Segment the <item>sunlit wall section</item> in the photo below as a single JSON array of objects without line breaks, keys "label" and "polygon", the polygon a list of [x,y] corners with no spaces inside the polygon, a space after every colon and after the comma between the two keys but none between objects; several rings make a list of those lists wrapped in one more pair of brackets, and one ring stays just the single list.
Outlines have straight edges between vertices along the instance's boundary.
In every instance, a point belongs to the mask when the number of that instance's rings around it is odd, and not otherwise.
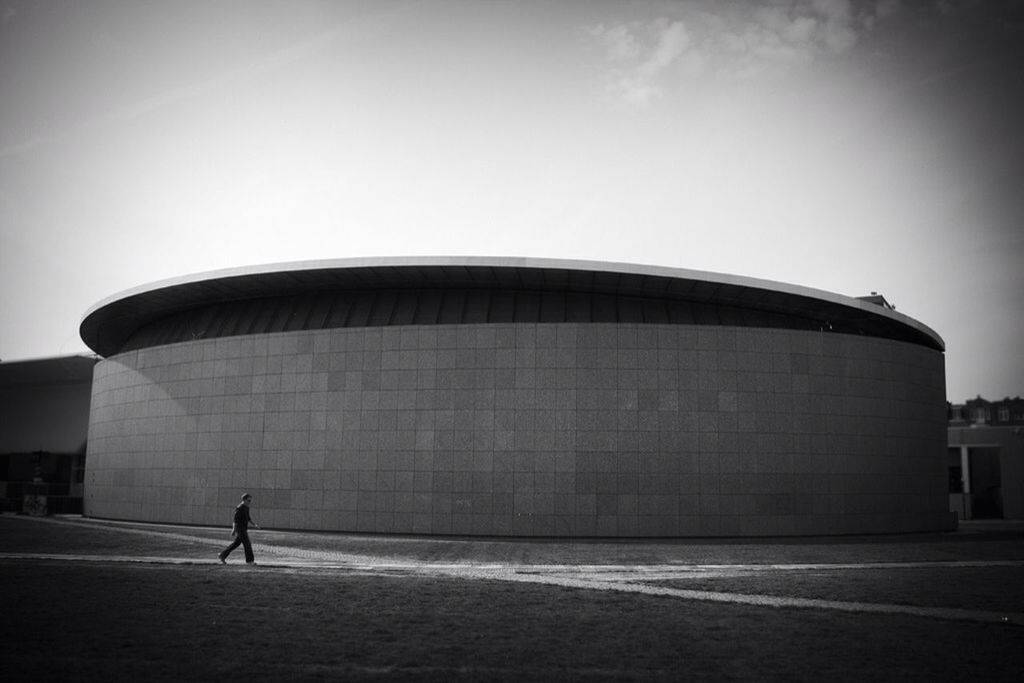
[{"label": "sunlit wall section", "polygon": [[265,527],[369,532],[546,536],[746,536],[924,531],[948,528],[943,353],[906,341],[822,331],[683,324],[542,322],[420,325],[290,331],[181,342],[118,353],[97,365],[93,389],[85,509],[93,517],[226,526],[241,491],[254,494],[254,517]]}]

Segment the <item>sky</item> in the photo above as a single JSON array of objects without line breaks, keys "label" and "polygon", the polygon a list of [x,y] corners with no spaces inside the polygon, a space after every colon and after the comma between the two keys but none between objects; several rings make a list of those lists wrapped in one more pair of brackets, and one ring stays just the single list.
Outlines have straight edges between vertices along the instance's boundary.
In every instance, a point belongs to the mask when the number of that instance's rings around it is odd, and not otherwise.
[{"label": "sky", "polygon": [[86,352],[77,327],[91,305],[127,288],[193,273],[267,263],[369,256],[474,255],[615,261],[743,275],[856,296],[878,291],[902,312],[936,330],[946,342],[947,396],[951,401],[1024,395],[1024,136],[1024,3],[998,0],[524,1],[99,1],[0,2],[0,360],[10,361]]}]

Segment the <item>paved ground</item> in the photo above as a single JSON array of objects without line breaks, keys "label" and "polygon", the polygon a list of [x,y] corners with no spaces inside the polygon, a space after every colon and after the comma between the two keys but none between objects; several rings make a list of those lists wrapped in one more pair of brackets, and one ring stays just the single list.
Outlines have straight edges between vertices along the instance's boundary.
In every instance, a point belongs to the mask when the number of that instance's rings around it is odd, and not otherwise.
[{"label": "paved ground", "polygon": [[[967,523],[954,533],[830,538],[736,540],[680,540],[641,542],[551,541],[404,537],[253,531],[258,567],[245,567],[238,549],[225,568],[219,565],[215,554],[230,541],[226,529],[113,522],[72,517],[39,518],[0,516],[0,571],[18,579],[27,567],[52,568],[56,576],[89,575],[89,566],[122,576],[121,568],[203,568],[204,582],[231,575],[305,577],[315,582],[327,576],[409,581],[409,586],[478,585],[489,595],[500,585],[568,589],[575,595],[605,595],[637,600],[674,603],[742,608],[737,619],[760,619],[759,613],[791,610],[848,625],[843,615],[861,616],[874,632],[904,624],[935,624],[924,629],[957,643],[957,624],[1008,628],[982,640],[1024,646],[1024,522]],[[987,662],[969,660],[971,672],[1004,679],[1014,662],[989,670]],[[785,669],[780,678],[812,679],[814,671]],[[515,670],[499,667],[489,671],[509,673]],[[885,615],[900,621],[875,622]],[[451,674],[442,667],[436,674]]]},{"label": "paved ground", "polygon": [[[884,601],[843,600],[685,588],[688,582],[743,578],[752,575],[798,575],[827,572],[835,579],[850,573],[872,573],[914,570],[951,570],[960,574],[998,569],[1024,570],[1024,522],[967,522],[954,534],[799,539],[641,542],[581,542],[357,536],[253,530],[254,548],[263,569],[283,568],[448,576],[632,592],[694,600],[766,606],[912,615],[934,618],[1024,625],[1024,604],[1008,599],[999,610],[895,604]],[[58,525],[78,531],[107,532],[122,536],[126,550],[150,540],[175,541],[210,549],[208,555],[190,547],[188,551],[155,555],[119,552],[80,552],[0,551],[0,559],[185,564],[216,563],[213,549],[225,546],[224,530],[97,520],[70,516],[54,518],[13,517],[15,524]],[[811,557],[816,561],[793,560]],[[239,548],[233,558],[240,560]]]}]

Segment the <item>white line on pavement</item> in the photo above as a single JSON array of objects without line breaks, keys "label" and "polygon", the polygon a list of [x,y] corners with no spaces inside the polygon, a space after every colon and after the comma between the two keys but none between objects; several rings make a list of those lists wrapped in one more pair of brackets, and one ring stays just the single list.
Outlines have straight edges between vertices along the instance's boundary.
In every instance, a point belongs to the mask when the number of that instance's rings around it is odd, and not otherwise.
[{"label": "white line on pavement", "polygon": [[[950,620],[1019,625],[1024,625],[1024,613],[873,603],[683,589],[632,582],[638,580],[685,578],[692,567],[677,567],[680,573],[652,575],[643,571],[635,571],[628,579],[615,570],[625,567],[613,566],[612,577],[604,573],[607,567],[595,565],[574,568],[567,565],[452,564],[373,562],[312,562],[307,559],[291,559],[275,560],[259,567],[274,569],[328,569],[370,574],[397,572],[408,575],[431,576],[541,584],[588,590],[616,591],[691,600],[763,607],[813,609],[847,612],[898,615]],[[209,564],[192,558],[26,553],[0,553],[0,560],[45,560],[128,563],[136,565],[153,564]],[[912,567],[951,567],[1020,566],[1023,562],[886,563],[885,568]],[[744,568],[750,565],[712,565],[716,570]],[[859,565],[847,565],[843,568],[864,568]]]}]

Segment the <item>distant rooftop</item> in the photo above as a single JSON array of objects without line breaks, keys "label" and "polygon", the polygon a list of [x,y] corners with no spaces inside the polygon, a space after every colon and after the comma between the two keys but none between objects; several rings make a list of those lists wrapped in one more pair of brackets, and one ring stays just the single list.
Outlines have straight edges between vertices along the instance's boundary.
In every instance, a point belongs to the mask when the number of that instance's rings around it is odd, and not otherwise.
[{"label": "distant rooftop", "polygon": [[90,355],[70,355],[60,357],[0,362],[0,387],[23,385],[61,384],[92,382],[93,368],[98,359]]}]

